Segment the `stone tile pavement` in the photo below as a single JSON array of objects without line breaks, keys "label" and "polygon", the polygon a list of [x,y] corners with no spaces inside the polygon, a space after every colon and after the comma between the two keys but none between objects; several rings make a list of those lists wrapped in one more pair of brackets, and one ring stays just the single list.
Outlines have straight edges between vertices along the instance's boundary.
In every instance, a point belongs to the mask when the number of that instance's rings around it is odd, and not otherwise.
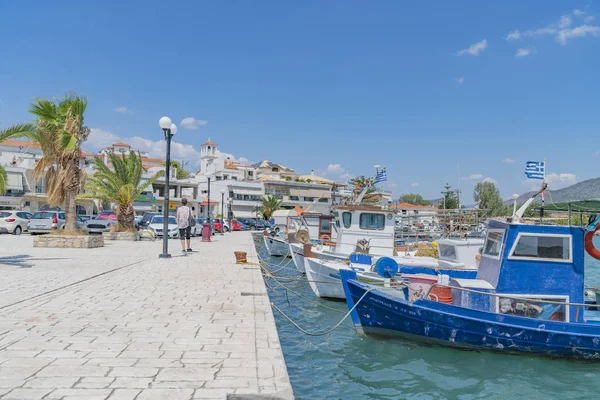
[{"label": "stone tile pavement", "polygon": [[48,400],[99,399],[224,399],[228,396],[258,395],[262,397],[289,399],[293,396],[264,282],[257,265],[235,265],[234,250],[247,251],[250,256],[256,254],[250,232],[237,232],[224,236],[215,236],[213,243],[201,243],[199,238],[193,238],[194,253],[181,255],[178,241],[169,241],[173,258],[166,260],[156,258],[161,251],[161,242],[109,242],[104,249],[33,249],[30,236],[0,235],[0,399],[44,399]]}]

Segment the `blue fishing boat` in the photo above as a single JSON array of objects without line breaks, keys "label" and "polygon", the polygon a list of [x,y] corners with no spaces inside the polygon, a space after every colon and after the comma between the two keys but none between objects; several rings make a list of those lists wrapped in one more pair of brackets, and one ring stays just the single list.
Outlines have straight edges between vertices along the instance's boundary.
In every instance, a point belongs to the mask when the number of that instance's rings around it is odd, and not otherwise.
[{"label": "blue fishing boat", "polygon": [[[473,349],[485,349],[513,353],[527,353],[577,359],[600,360],[600,315],[594,303],[585,301],[584,286],[584,228],[572,226],[527,225],[490,220],[479,267],[475,279],[451,279],[448,285],[435,284],[422,298],[410,298],[410,281],[393,282],[394,271],[389,272],[390,280],[382,287],[358,281],[356,271],[346,270],[341,271],[345,296],[353,322],[359,333],[398,336],[444,345]],[[586,235],[586,251],[588,239],[594,233],[589,231]]]}]

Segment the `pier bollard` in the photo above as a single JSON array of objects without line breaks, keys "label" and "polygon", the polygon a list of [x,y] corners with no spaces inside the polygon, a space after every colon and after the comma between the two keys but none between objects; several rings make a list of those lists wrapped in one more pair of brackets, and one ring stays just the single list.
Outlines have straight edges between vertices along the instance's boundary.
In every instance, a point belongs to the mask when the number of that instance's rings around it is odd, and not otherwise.
[{"label": "pier bollard", "polygon": [[211,224],[207,223],[204,223],[202,229],[202,242],[211,242],[211,231],[212,229]]},{"label": "pier bollard", "polygon": [[236,259],[236,264],[246,264],[247,262],[247,254],[246,252],[236,251],[234,252]]}]

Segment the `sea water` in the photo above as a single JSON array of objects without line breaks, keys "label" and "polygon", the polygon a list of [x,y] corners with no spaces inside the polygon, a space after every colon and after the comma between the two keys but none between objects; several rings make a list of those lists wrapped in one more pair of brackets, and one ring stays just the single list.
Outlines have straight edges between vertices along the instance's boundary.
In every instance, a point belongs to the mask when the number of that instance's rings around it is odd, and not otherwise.
[{"label": "sea water", "polygon": [[[484,351],[470,351],[424,345],[407,340],[364,337],[357,334],[349,318],[338,328],[328,335],[315,337],[305,335],[277,312],[273,310],[288,371],[296,399],[555,399],[595,399],[600,388],[600,364],[577,362],[530,356],[500,354]],[[304,300],[268,279],[270,300],[303,328],[311,332],[323,331],[335,325],[347,312],[346,303],[318,300],[303,276],[296,281],[282,283],[311,301]],[[291,259],[271,258],[266,254],[262,237],[256,239],[257,250],[281,276],[297,277],[298,273]],[[600,262],[585,255],[586,286],[600,286]],[[325,308],[319,305],[335,308],[341,313]]]}]

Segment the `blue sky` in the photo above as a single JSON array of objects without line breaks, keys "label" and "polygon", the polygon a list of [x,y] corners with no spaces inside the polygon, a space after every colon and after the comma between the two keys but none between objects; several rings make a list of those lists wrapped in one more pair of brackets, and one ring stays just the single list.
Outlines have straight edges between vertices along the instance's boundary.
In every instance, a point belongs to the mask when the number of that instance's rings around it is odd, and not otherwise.
[{"label": "blue sky", "polygon": [[529,190],[538,182],[524,180],[524,161],[547,158],[551,189],[599,176],[598,91],[600,84],[600,5],[582,2],[522,1],[487,2],[405,1],[270,1],[211,2],[189,1],[89,1],[76,3],[69,1],[3,1],[0,8],[4,20],[0,27],[0,127],[31,119],[26,110],[33,97],[57,97],[71,90],[90,98],[86,124],[95,130],[87,149],[92,150],[118,137],[160,156],[163,146],[157,119],[168,114],[179,126],[175,156],[195,164],[196,153],[209,136],[224,151],[254,161],[266,158],[308,174],[312,168],[340,181],[349,175],[374,174],[373,164],[387,165],[389,186],[395,194],[417,192],[428,198],[438,197],[446,181],[456,188],[459,180],[464,196],[470,199],[475,182],[493,178],[505,198]]}]

